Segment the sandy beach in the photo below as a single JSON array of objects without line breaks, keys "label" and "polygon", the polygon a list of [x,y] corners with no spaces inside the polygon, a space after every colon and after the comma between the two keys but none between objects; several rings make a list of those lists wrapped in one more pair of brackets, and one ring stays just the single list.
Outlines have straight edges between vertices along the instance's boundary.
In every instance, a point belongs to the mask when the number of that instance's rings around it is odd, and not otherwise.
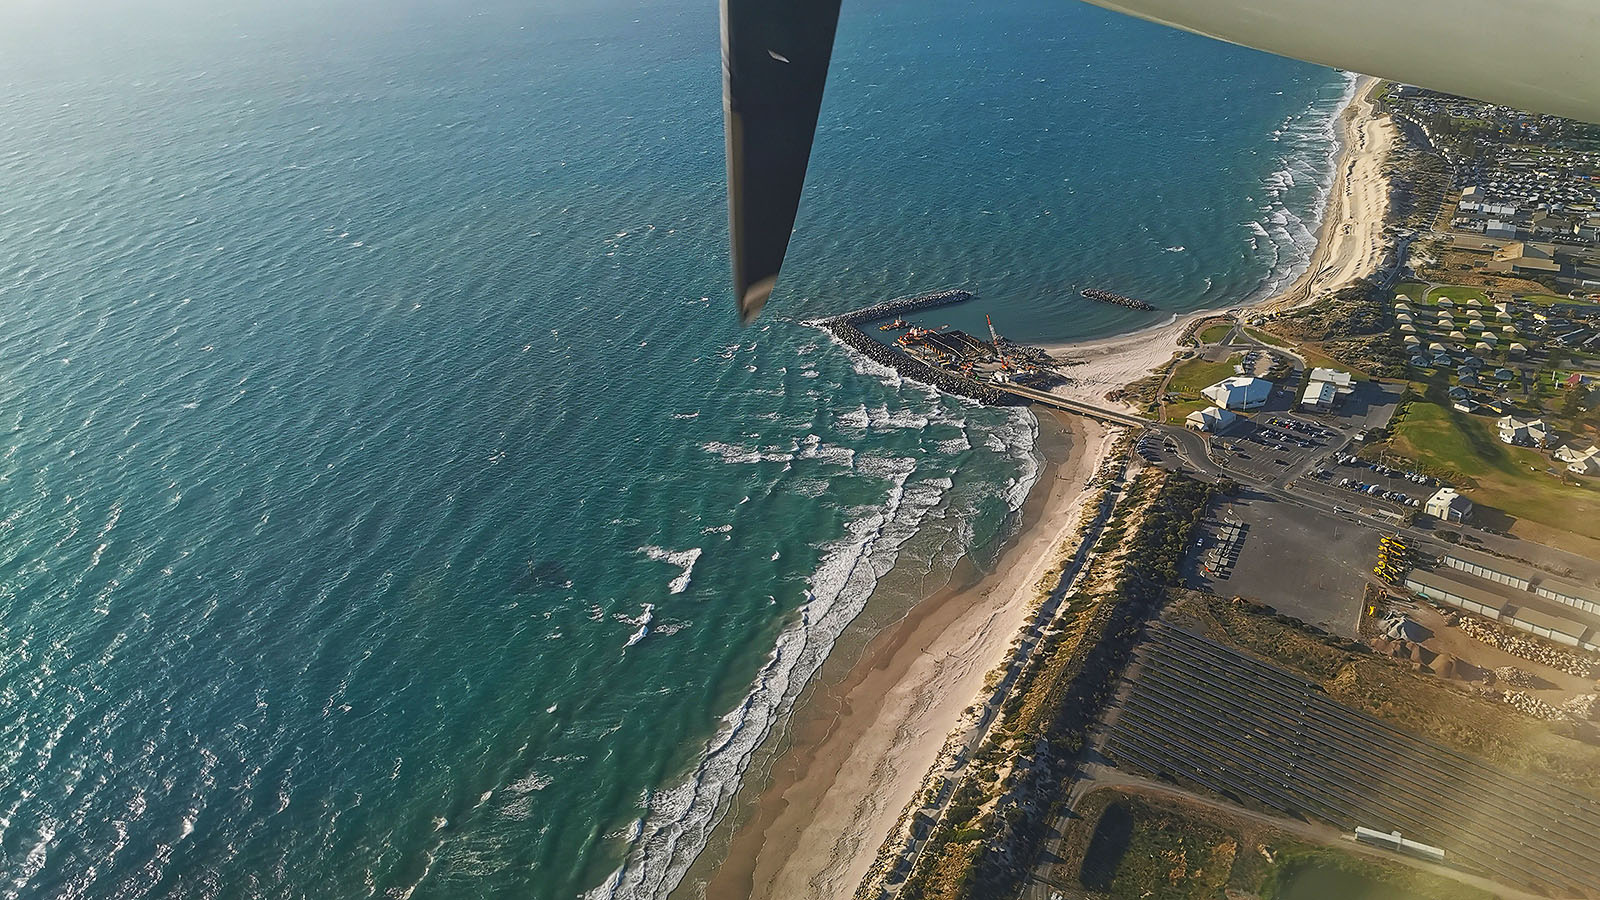
[{"label": "sandy beach", "polygon": [[[1377,79],[1363,78],[1339,119],[1341,148],[1316,245],[1304,272],[1286,290],[1251,304],[1241,304],[1230,309],[1280,312],[1313,302],[1355,279],[1376,272],[1390,249],[1384,234],[1389,188],[1386,165],[1396,138],[1396,128],[1387,116],[1378,116],[1372,94]],[[1051,390],[1073,399],[1135,411],[1129,405],[1107,402],[1105,394],[1165,366],[1179,348],[1179,339],[1191,322],[1227,311],[1215,309],[1185,314],[1162,326],[1099,340],[1044,346],[1054,357],[1067,362],[1068,383]]]},{"label": "sandy beach", "polygon": [[1107,429],[1087,420],[1063,415],[1047,424],[1066,433],[1065,445],[1047,453],[1048,465],[1028,502],[1023,526],[991,573],[969,586],[947,588],[915,605],[908,614],[874,636],[844,678],[811,696],[792,720],[790,747],[775,762],[747,820],[733,834],[724,860],[703,888],[707,899],[850,897],[865,874],[878,849],[965,710],[978,699],[987,674],[1000,662],[1031,608],[1034,587],[1051,557],[1050,550],[1076,528],[1084,487],[1111,443]]},{"label": "sandy beach", "polygon": [[[818,689],[798,707],[789,727],[786,744],[762,775],[754,772],[720,845],[720,862],[703,864],[679,887],[678,896],[702,896],[709,900],[844,898],[852,896],[883,842],[966,709],[980,698],[986,675],[1004,660],[1008,647],[1030,610],[1033,592],[1057,544],[1072,538],[1085,485],[1108,451],[1111,433],[1088,420],[1064,415],[1068,450],[1052,461],[1025,507],[1024,525],[991,573],[966,588],[945,588],[872,636],[846,673]],[[1350,279],[1376,270],[1386,252],[1382,224],[1387,205],[1386,156],[1393,140],[1393,125],[1375,117],[1367,78],[1341,117],[1342,150],[1317,245],[1306,272],[1288,290],[1254,305],[1276,311],[1314,300]],[[1210,313],[1194,313],[1140,333],[1046,348],[1074,364],[1062,394],[1104,406],[1104,394],[1167,364],[1188,322]]]}]

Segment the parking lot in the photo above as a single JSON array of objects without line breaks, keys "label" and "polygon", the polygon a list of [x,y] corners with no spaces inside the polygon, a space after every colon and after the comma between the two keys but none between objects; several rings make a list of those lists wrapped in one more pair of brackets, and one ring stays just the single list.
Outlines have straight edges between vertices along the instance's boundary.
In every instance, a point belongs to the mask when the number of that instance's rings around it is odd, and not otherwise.
[{"label": "parking lot", "polygon": [[1281,482],[1314,456],[1344,443],[1343,436],[1329,428],[1285,413],[1265,413],[1237,423],[1228,431],[1212,440],[1212,455],[1216,461],[1246,479],[1268,482]]},{"label": "parking lot", "polygon": [[1350,455],[1335,455],[1307,474],[1338,491],[1317,491],[1337,503],[1344,497],[1344,506],[1371,507],[1398,511],[1419,510],[1440,485],[1437,480],[1409,470],[1371,463]]},{"label": "parking lot", "polygon": [[1189,587],[1225,596],[1241,596],[1267,604],[1281,612],[1340,635],[1355,637],[1362,594],[1380,532],[1297,504],[1281,501],[1245,488],[1237,497],[1216,506],[1211,517],[1204,521],[1185,561],[1184,574]]}]

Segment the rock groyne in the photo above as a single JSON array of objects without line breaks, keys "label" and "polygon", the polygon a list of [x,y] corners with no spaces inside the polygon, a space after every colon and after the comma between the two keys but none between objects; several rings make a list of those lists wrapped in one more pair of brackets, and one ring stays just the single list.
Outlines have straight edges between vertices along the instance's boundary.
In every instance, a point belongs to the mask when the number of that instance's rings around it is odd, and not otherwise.
[{"label": "rock groyne", "polygon": [[1015,395],[952,372],[935,367],[896,348],[876,340],[860,329],[859,324],[875,320],[963,302],[972,299],[970,291],[948,290],[890,301],[828,318],[808,321],[804,323],[828,331],[843,343],[877,363],[891,368],[903,377],[929,385],[949,394],[969,398],[988,405],[1021,405],[1026,402]]}]

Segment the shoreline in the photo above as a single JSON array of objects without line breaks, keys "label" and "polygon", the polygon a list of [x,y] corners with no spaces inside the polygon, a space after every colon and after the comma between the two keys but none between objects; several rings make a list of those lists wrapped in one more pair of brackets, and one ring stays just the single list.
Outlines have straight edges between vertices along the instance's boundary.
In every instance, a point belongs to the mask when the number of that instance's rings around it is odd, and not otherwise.
[{"label": "shoreline", "polygon": [[1032,592],[1051,556],[1049,551],[1076,527],[1084,486],[1099,466],[1115,433],[1083,418],[1048,415],[1041,418],[1041,444],[1047,463],[1023,508],[1023,525],[1005,544],[993,571],[978,578],[955,579],[867,638],[857,657],[817,685],[792,712],[784,742],[761,779],[750,779],[749,794],[736,801],[738,822],[718,840],[721,860],[692,869],[678,890],[708,900],[852,896],[877,855],[878,849],[968,709],[979,697],[987,676],[1004,655],[1032,608]]},{"label": "shoreline", "polygon": [[[993,572],[975,579],[957,579],[864,636],[855,657],[832,660],[800,700],[759,772],[753,766],[716,836],[673,894],[718,900],[852,897],[896,822],[951,735],[962,729],[968,708],[981,701],[985,678],[1001,662],[1031,610],[1033,592],[1057,545],[1072,535],[1087,482],[1105,459],[1116,431],[1081,418],[1039,411],[1042,450],[1047,420],[1071,441],[1063,459],[1050,459],[1023,508],[1023,526],[1003,547]],[[1338,149],[1314,249],[1303,272],[1283,291],[1239,306],[1177,314],[1170,321],[1121,335],[1043,347],[1047,352],[1070,360],[1069,383],[1052,391],[1080,401],[1106,405],[1105,394],[1166,366],[1181,348],[1179,338],[1192,322],[1235,310],[1284,311],[1310,302],[1351,279],[1375,271],[1389,250],[1383,234],[1389,184],[1384,165],[1394,139],[1392,122],[1377,116],[1372,94],[1378,80],[1363,77],[1338,115]]]},{"label": "shoreline", "polygon": [[1390,248],[1384,234],[1388,202],[1387,157],[1395,142],[1394,126],[1388,118],[1378,116],[1372,95],[1380,80],[1362,75],[1347,105],[1337,114],[1339,150],[1317,233],[1317,241],[1303,272],[1285,289],[1257,300],[1236,305],[1177,314],[1171,321],[1128,333],[1083,341],[1038,345],[1045,351],[1066,362],[1068,383],[1050,390],[1067,398],[1137,412],[1126,403],[1107,401],[1105,394],[1164,368],[1183,347],[1179,339],[1191,323],[1239,312],[1281,313],[1303,306],[1355,279],[1378,270]]}]

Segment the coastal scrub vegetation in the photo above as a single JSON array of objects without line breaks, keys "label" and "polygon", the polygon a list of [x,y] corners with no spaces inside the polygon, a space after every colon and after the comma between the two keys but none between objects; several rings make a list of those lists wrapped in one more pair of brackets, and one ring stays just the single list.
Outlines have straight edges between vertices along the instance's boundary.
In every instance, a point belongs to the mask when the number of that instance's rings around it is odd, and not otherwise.
[{"label": "coastal scrub vegetation", "polygon": [[[1282,829],[1223,810],[1128,789],[1101,789],[1090,794],[1079,806],[1080,817],[1067,835],[1054,873],[1057,883],[1073,878],[1085,888],[1115,900],[1191,900],[1241,895],[1273,900],[1334,896],[1356,900],[1487,900],[1491,895],[1454,880],[1362,852],[1312,845]],[[1307,893],[1308,888],[1333,888],[1337,893]]]},{"label": "coastal scrub vegetation", "polygon": [[1138,476],[1108,520],[1078,586],[1028,661],[1002,708],[1000,722],[976,753],[969,774],[956,788],[945,816],[936,824],[899,894],[909,900],[964,900],[1015,895],[1038,853],[1066,796],[1061,786],[1070,779],[1088,728],[1107,701],[1148,616],[1160,605],[1176,578],[1185,547],[1218,486],[1147,468]]},{"label": "coastal scrub vegetation", "polygon": [[1358,378],[1370,374],[1393,377],[1405,375],[1405,357],[1399,340],[1391,331],[1393,323],[1390,307],[1390,292],[1364,279],[1358,279],[1341,288],[1325,301],[1281,316],[1271,324],[1274,331],[1300,344],[1309,366],[1337,365],[1354,369]]}]

